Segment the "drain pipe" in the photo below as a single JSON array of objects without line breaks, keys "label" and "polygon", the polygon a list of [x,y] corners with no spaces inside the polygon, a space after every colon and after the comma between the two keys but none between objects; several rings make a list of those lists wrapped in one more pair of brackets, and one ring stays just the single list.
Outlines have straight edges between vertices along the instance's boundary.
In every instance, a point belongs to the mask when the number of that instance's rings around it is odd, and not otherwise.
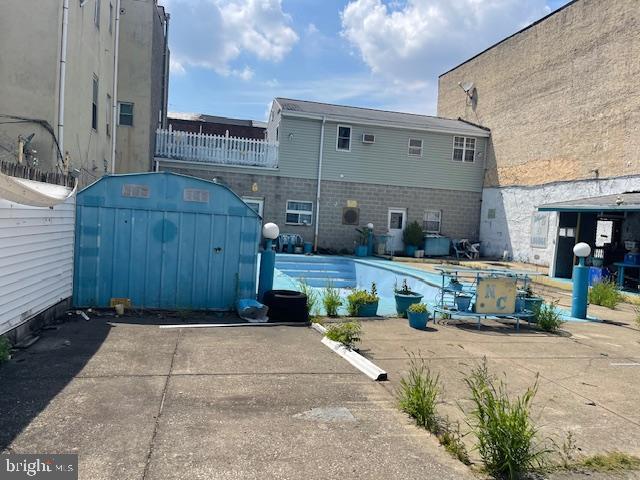
[{"label": "drain pipe", "polygon": [[68,36],[68,22],[69,0],[63,0],[60,53],[59,72],[58,105],[58,130],[57,137],[60,153],[64,158],[65,154],[64,147],[64,121],[65,99],[66,67]]},{"label": "drain pipe", "polygon": [[320,141],[317,178],[316,207],[315,227],[314,236],[314,252],[317,252],[318,243],[320,212],[321,183],[323,156],[324,135],[326,120],[326,116],[322,116],[322,120],[320,136]]},{"label": "drain pipe", "polygon": [[111,148],[111,174],[115,174],[116,150],[117,127],[118,98],[117,94],[118,86],[118,70],[119,48],[119,36],[120,24],[121,0],[117,0],[114,32],[115,36],[114,43],[114,63],[113,86],[113,103],[112,126],[111,139],[112,143]]}]

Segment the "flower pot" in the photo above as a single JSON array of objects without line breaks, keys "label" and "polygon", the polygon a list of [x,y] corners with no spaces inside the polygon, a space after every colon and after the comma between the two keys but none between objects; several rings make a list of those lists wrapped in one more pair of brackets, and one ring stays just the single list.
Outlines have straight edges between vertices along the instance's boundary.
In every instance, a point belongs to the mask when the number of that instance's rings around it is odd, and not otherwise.
[{"label": "flower pot", "polygon": [[469,308],[471,303],[471,297],[467,295],[457,295],[455,299],[455,303],[458,310],[459,311],[468,311]]},{"label": "flower pot", "polygon": [[414,257],[417,258],[423,258],[424,256],[424,250],[418,249],[414,252]]},{"label": "flower pot", "polygon": [[378,302],[377,300],[376,302],[366,303],[359,306],[357,314],[358,317],[373,317],[377,316]]},{"label": "flower pot", "polygon": [[358,257],[366,257],[368,253],[368,249],[366,245],[358,245],[355,250],[355,255]]},{"label": "flower pot", "polygon": [[524,300],[524,309],[534,313],[534,317],[531,318],[531,321],[537,321],[537,314],[541,307],[544,300],[540,297],[526,297],[522,300]]},{"label": "flower pot", "polygon": [[407,312],[407,308],[411,305],[415,303],[420,303],[424,295],[412,292],[411,292],[408,294],[395,293],[396,310],[398,315],[406,318]]},{"label": "flower pot", "polygon": [[417,329],[421,329],[422,330],[426,328],[427,323],[429,316],[429,312],[415,312],[407,311],[408,318],[410,327]]},{"label": "flower pot", "polygon": [[412,257],[414,256],[417,249],[417,247],[412,245],[406,245],[405,248],[405,254],[410,257]]}]

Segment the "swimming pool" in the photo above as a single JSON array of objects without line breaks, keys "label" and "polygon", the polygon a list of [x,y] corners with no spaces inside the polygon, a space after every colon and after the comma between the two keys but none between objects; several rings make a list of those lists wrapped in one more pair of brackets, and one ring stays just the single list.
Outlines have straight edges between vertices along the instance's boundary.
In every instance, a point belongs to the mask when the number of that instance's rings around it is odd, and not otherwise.
[{"label": "swimming pool", "polygon": [[[433,305],[437,302],[440,290],[437,286],[440,276],[408,267],[401,266],[388,261],[369,259],[364,260],[345,257],[292,255],[279,253],[276,257],[276,269],[273,288],[299,290],[303,281],[319,293],[329,282],[339,290],[344,300],[353,288],[370,290],[372,282],[376,283],[380,300],[378,308],[378,315],[395,315],[394,284],[400,286],[406,280],[410,289],[424,295],[423,302]],[[346,314],[346,307],[344,306],[339,313]],[[324,313],[322,307],[320,313]]]}]

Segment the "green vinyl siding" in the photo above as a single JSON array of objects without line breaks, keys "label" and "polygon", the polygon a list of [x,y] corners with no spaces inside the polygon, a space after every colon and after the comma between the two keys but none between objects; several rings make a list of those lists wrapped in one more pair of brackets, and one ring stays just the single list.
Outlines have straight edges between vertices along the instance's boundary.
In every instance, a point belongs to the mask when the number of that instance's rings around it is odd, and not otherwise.
[{"label": "green vinyl siding", "polygon": [[282,116],[279,125],[279,139],[278,170],[275,174],[281,176],[313,179],[317,178],[317,173],[319,153],[321,128],[321,121],[317,120]]}]

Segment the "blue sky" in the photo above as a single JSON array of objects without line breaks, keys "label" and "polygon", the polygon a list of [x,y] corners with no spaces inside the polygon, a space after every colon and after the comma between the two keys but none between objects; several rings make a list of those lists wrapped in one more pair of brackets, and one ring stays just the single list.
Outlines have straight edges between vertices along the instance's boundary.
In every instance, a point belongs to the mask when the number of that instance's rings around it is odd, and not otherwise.
[{"label": "blue sky", "polygon": [[499,40],[565,4],[567,0],[161,0],[171,15],[170,45],[172,53],[169,111],[200,113],[264,120],[272,97],[279,96],[426,114],[436,114],[438,75]]}]

